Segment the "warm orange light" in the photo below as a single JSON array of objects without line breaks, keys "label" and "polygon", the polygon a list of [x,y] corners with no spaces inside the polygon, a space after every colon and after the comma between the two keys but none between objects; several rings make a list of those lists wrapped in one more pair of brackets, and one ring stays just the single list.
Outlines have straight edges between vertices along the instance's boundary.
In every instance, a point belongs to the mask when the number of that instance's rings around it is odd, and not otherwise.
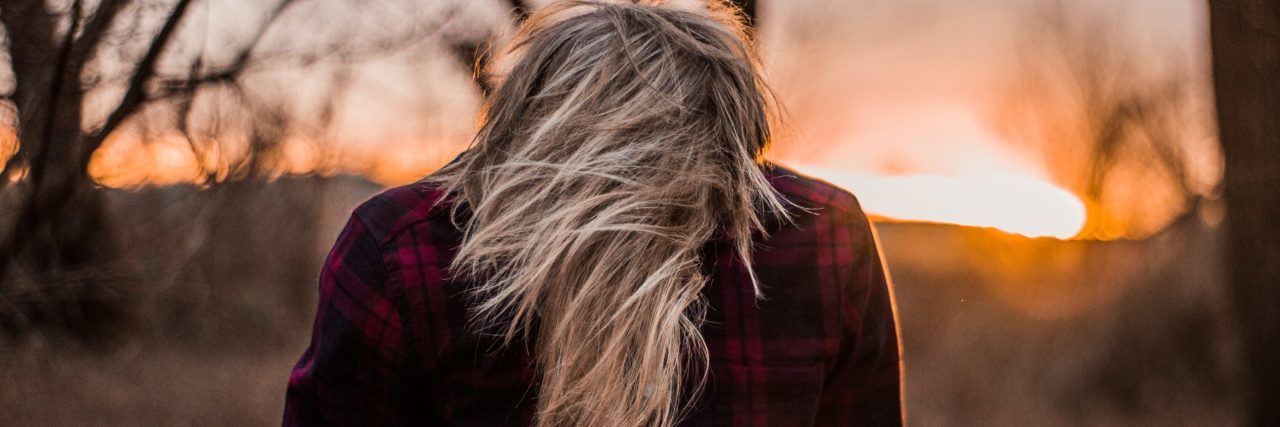
[{"label": "warm orange light", "polygon": [[[896,175],[889,173],[856,172],[858,168],[842,168],[793,165],[798,171],[824,179],[855,192],[868,213],[894,220],[945,223],[994,228],[1031,237],[1071,238],[1079,234],[1085,223],[1085,206],[1076,196],[1018,167],[993,164],[979,169],[1004,171],[1000,173],[973,173]],[[398,185],[421,177],[457,153],[457,145],[408,143],[373,152],[363,152],[323,153],[318,142],[292,137],[282,143],[279,158],[271,176],[316,173],[357,173],[386,185]],[[180,135],[153,136],[145,143],[134,134],[109,138],[90,163],[89,172],[102,185],[119,188],[201,181],[201,169],[186,140]],[[4,148],[4,135],[0,133],[0,149]]]},{"label": "warm orange light", "polygon": [[[377,151],[365,148],[341,150],[326,147],[325,143],[301,137],[287,137],[280,142],[274,156],[268,157],[272,163],[263,165],[266,176],[271,179],[292,175],[323,175],[346,174],[360,175],[380,184],[390,186],[406,184],[424,176],[456,156],[462,147],[458,145],[417,141],[386,142]],[[112,188],[137,188],[150,185],[169,185],[183,183],[201,183],[210,178],[205,174],[224,166],[218,163],[224,150],[212,150],[202,158],[195,156],[185,136],[177,133],[148,136],[146,140],[135,134],[122,132],[113,135],[94,153],[88,168],[90,175],[101,185]],[[223,143],[227,151],[244,150],[244,144]],[[0,132],[0,154],[4,153],[4,134]],[[233,152],[229,157],[240,155]]]},{"label": "warm orange light", "polygon": [[796,166],[797,171],[823,179],[854,192],[868,213],[896,220],[946,223],[993,228],[1032,237],[1052,237],[1064,239],[1077,235],[1084,227],[1086,216],[1084,204],[1073,194],[1046,181],[1019,175],[990,173],[952,176],[926,175],[894,176],[879,176],[812,167]]},{"label": "warm orange light", "polygon": [[114,188],[125,188],[136,187],[147,184],[156,185],[169,185],[181,183],[198,182],[201,176],[201,172],[195,156],[187,142],[181,135],[173,134],[153,137],[144,142],[139,136],[126,133],[117,133],[107,139],[102,148],[94,152],[88,166],[89,175],[99,184]]}]

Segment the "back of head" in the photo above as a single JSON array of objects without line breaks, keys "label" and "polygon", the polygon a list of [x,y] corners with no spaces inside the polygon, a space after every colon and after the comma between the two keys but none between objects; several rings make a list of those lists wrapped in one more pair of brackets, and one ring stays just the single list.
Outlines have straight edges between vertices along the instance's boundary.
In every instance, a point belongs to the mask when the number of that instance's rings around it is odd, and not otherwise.
[{"label": "back of head", "polygon": [[542,425],[674,425],[698,384],[684,384],[684,378],[698,378],[707,355],[699,330],[701,316],[700,291],[707,280],[700,265],[701,248],[719,232],[727,236],[749,269],[752,232],[759,232],[764,215],[785,215],[782,203],[758,166],[769,137],[771,110],[737,11],[718,2],[681,8],[671,5],[572,1],[552,4],[530,18],[512,44],[513,64],[487,106],[475,144],[456,161],[429,178],[450,190],[472,213],[453,269],[483,279],[474,313],[478,324],[511,340],[521,334],[534,339],[540,372],[537,424]]}]

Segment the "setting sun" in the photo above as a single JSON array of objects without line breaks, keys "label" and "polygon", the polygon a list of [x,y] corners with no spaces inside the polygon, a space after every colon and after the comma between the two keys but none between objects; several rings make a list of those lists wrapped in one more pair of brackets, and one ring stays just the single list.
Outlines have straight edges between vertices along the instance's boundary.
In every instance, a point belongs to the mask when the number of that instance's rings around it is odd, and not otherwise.
[{"label": "setting sun", "polygon": [[1032,237],[1072,238],[1082,230],[1086,219],[1085,205],[1075,195],[1050,183],[1030,177],[991,173],[953,176],[928,175],[882,176],[855,173],[815,167],[795,166],[798,171],[823,179],[854,192],[867,213],[895,220],[946,223],[992,228]]}]

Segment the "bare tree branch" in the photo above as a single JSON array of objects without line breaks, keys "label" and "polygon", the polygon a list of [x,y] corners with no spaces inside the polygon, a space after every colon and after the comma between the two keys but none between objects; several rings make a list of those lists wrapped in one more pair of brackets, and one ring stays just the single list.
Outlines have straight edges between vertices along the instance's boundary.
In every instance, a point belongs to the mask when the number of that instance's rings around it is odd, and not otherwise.
[{"label": "bare tree branch", "polygon": [[[293,58],[281,56],[262,56],[258,52],[265,34],[289,6],[298,3],[294,0],[282,0],[273,10],[250,38],[250,42],[243,48],[230,63],[213,69],[206,69],[202,59],[197,59],[199,66],[190,69],[184,77],[161,77],[152,72],[151,85],[156,89],[155,93],[148,95],[143,90],[144,97],[135,101],[140,104],[152,101],[187,96],[192,92],[210,84],[233,83],[246,72],[257,67],[264,62],[282,66],[292,63],[306,64],[316,62],[317,58],[300,56]],[[129,88],[137,87],[133,84],[138,81],[138,73],[130,75]],[[100,131],[105,137],[111,130],[104,132]]]},{"label": "bare tree branch", "polygon": [[96,8],[93,14],[80,33],[78,37],[71,46],[71,59],[81,68],[99,44],[102,38],[107,32],[121,11],[130,3],[126,0],[102,0]]},{"label": "bare tree branch", "polygon": [[174,34],[179,24],[186,15],[192,0],[179,0],[162,26],[153,38],[147,51],[137,66],[124,96],[117,107],[108,117],[101,127],[88,136],[85,149],[81,154],[81,158],[79,163],[82,167],[87,165],[93,151],[101,144],[105,137],[117,128],[124,120],[141,106],[146,98],[146,86],[156,72],[156,65],[161,53],[165,51],[174,38]]},{"label": "bare tree branch", "polygon": [[[453,13],[446,14],[438,25],[430,26],[431,30],[425,33],[414,31],[401,34],[373,43],[367,43],[329,46],[317,53],[265,52],[260,51],[262,37],[271,25],[294,0],[284,0],[257,31],[251,42],[231,63],[208,69],[201,67],[196,74],[189,73],[185,76],[160,79],[153,85],[156,89],[147,101],[180,98],[207,85],[234,84],[247,72],[293,67],[309,66],[328,61],[346,65],[392,54],[413,47],[414,43],[438,35],[444,28],[443,22],[453,18]],[[458,49],[457,45],[449,47],[452,52]]]},{"label": "bare tree branch", "polygon": [[240,52],[235,61],[229,66],[225,68],[221,74],[225,76],[223,79],[233,79],[241,73],[259,47],[263,38],[266,33],[279,18],[288,7],[297,2],[294,0],[282,0],[272,11],[267,18],[257,29],[248,46]]}]

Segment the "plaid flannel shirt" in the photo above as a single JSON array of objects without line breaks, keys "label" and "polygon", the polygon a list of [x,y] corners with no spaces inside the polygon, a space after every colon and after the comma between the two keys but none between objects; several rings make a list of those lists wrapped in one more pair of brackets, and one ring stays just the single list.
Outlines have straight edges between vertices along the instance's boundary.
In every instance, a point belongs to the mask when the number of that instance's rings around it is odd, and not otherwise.
[{"label": "plaid flannel shirt", "polygon": [[[289,377],[284,425],[529,425],[536,402],[537,369],[528,345],[518,343],[501,349],[493,337],[473,333],[468,322],[468,283],[449,277],[447,267],[460,240],[460,231],[450,222],[448,202],[440,190],[417,183],[385,191],[357,208],[332,249],[321,272],[319,302],[311,343]],[[846,191],[773,165],[764,169],[775,188],[792,202],[803,207],[792,224],[771,223],[770,237],[756,243],[754,267],[766,298],[757,300],[748,274],[727,243],[711,241],[706,252],[711,279],[702,292],[709,306],[702,332],[710,354],[707,381],[681,425],[784,426],[819,425],[897,425],[902,423],[898,343],[890,292],[871,227],[854,197]]]}]

